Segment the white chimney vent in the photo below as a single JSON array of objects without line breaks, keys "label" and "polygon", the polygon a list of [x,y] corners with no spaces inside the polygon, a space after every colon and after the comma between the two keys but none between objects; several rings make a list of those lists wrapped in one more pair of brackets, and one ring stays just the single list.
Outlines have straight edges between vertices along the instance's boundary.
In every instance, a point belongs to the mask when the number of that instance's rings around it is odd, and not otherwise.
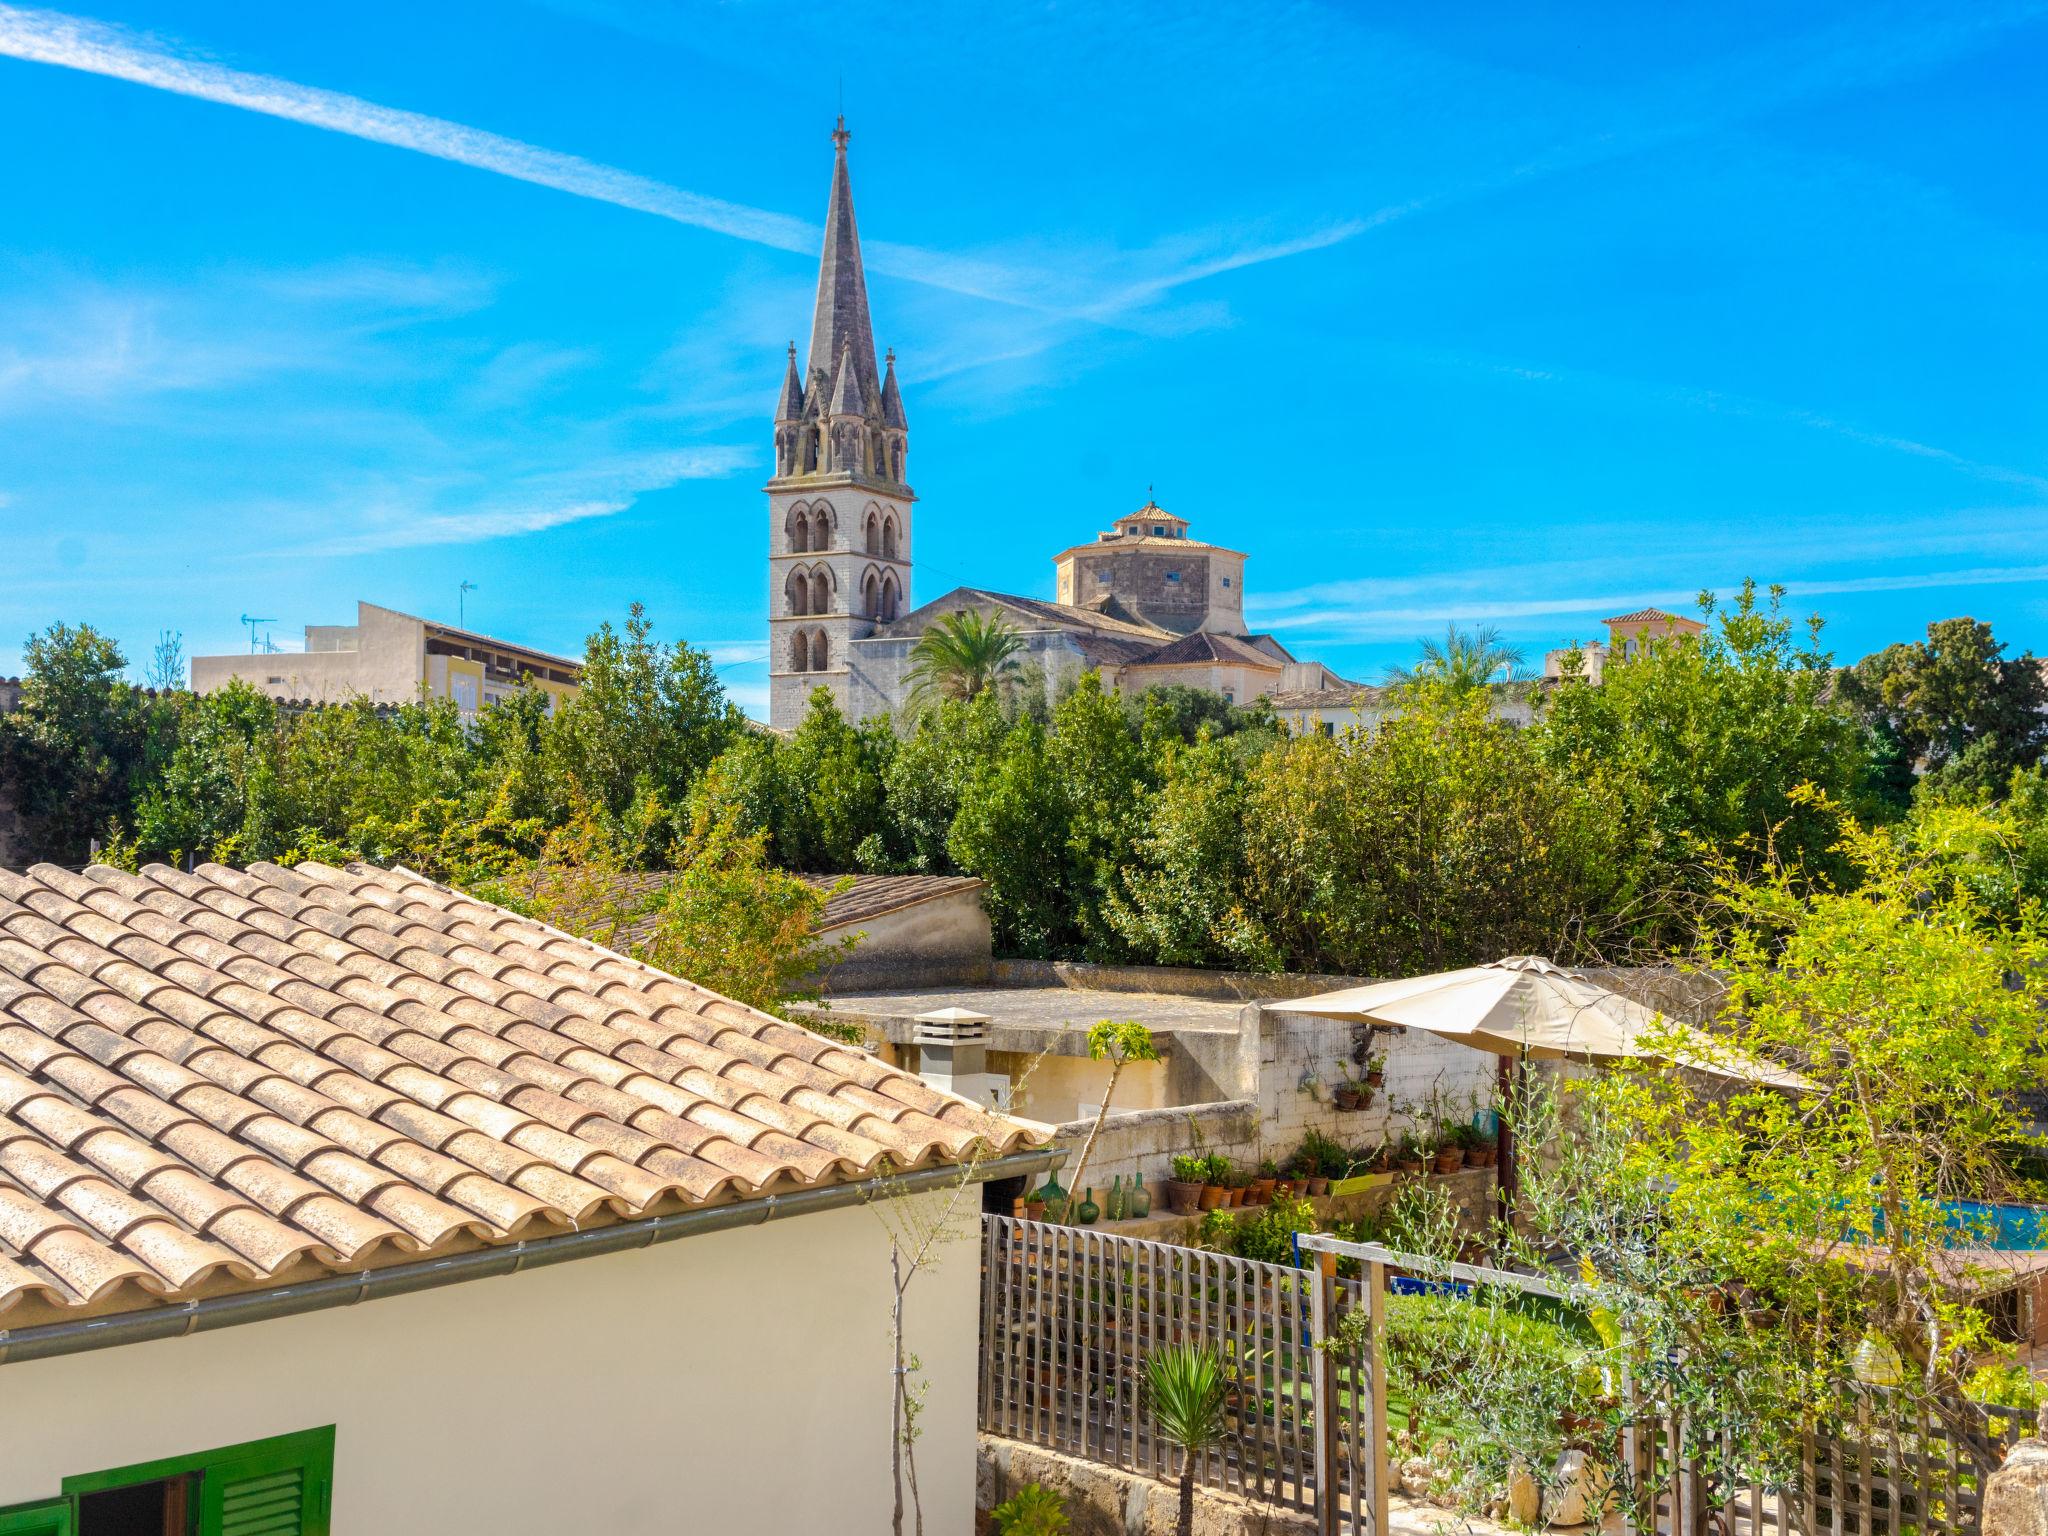
[{"label": "white chimney vent", "polygon": [[955,1006],[914,1016],[912,1042],[918,1049],[918,1076],[936,1088],[984,1104],[1008,1106],[1010,1085],[1006,1077],[986,1071],[986,1042],[990,1016]]},{"label": "white chimney vent", "polygon": [[956,1007],[949,1007],[914,1016],[913,1043],[920,1045],[968,1045],[985,1042],[991,1016]]}]

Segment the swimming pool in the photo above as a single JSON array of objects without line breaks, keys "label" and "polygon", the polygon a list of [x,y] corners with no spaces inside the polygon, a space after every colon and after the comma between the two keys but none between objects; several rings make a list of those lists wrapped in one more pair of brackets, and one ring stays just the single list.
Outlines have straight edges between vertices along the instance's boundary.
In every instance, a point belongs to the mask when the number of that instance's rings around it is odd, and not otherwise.
[{"label": "swimming pool", "polygon": [[1988,1248],[2003,1251],[2023,1251],[2048,1249],[2048,1207],[1954,1199],[1944,1202],[1944,1209],[1951,1215],[1957,1236],[1952,1246]]}]

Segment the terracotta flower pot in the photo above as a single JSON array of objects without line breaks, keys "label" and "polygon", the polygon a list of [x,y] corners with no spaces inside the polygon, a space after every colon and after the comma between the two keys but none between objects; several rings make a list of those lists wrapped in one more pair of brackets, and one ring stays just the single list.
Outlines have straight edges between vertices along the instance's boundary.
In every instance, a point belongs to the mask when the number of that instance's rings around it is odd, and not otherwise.
[{"label": "terracotta flower pot", "polygon": [[1204,1186],[1198,1182],[1167,1179],[1162,1185],[1168,1210],[1174,1214],[1185,1215],[1192,1214],[1199,1208]]},{"label": "terracotta flower pot", "polygon": [[1274,1198],[1281,1200],[1292,1200],[1295,1196],[1296,1186],[1292,1180],[1282,1178],[1276,1182],[1274,1190]]},{"label": "terracotta flower pot", "polygon": [[1025,1218],[1035,1222],[1043,1220],[1045,1215],[1045,1201],[1036,1199],[1023,1201]]},{"label": "terracotta flower pot", "polygon": [[1385,1074],[1383,1069],[1374,1069],[1365,1073],[1364,1080],[1368,1088],[1377,1089],[1383,1086]]},{"label": "terracotta flower pot", "polygon": [[1497,1145],[1482,1145],[1466,1151],[1466,1160],[1469,1167],[1486,1168],[1495,1166],[1498,1155]]},{"label": "terracotta flower pot", "polygon": [[1251,1198],[1256,1203],[1262,1204],[1269,1203],[1274,1197],[1278,1181],[1270,1178],[1256,1178],[1251,1185]]},{"label": "terracotta flower pot", "polygon": [[1336,1108],[1340,1111],[1356,1111],[1360,1106],[1360,1089],[1346,1086],[1335,1089],[1333,1095]]},{"label": "terracotta flower pot", "polygon": [[1246,1191],[1241,1187],[1230,1186],[1225,1188],[1225,1195],[1224,1206],[1229,1207],[1239,1207],[1243,1202]]},{"label": "terracotta flower pot", "polygon": [[1439,1149],[1435,1156],[1434,1165],[1435,1172],[1441,1175],[1459,1172],[1463,1166],[1465,1153],[1462,1148],[1453,1145]]},{"label": "terracotta flower pot", "polygon": [[1329,1178],[1317,1176],[1307,1179],[1307,1193],[1311,1196],[1322,1196],[1327,1194],[1330,1182]]},{"label": "terracotta flower pot", "polygon": [[1403,1157],[1396,1160],[1396,1166],[1399,1172],[1412,1175],[1424,1173],[1429,1164],[1419,1157]]},{"label": "terracotta flower pot", "polygon": [[1199,1208],[1204,1211],[1217,1209],[1225,1203],[1227,1192],[1221,1185],[1205,1184],[1201,1188]]}]

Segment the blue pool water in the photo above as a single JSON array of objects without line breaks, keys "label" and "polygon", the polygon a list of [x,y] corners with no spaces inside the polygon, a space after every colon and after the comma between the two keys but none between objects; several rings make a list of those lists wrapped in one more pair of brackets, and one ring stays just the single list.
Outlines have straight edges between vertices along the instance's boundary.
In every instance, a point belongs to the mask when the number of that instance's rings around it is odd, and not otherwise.
[{"label": "blue pool water", "polygon": [[1956,1231],[1955,1245],[1961,1247],[1985,1247],[2006,1251],[2040,1250],[2048,1247],[2048,1208],[1967,1200],[1951,1200],[1943,1203],[1953,1218]]}]

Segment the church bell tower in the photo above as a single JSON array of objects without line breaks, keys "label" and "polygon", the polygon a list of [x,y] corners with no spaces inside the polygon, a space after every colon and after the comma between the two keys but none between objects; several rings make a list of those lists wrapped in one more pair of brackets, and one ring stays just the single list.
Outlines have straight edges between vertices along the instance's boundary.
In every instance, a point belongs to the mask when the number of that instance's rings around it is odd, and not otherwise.
[{"label": "church bell tower", "polygon": [[912,491],[906,482],[907,426],[891,351],[879,373],[848,172],[848,132],[841,117],[832,136],[835,152],[814,316],[802,370],[792,341],[774,423],[774,472],[766,487],[769,501],[770,725],[790,729],[801,719],[812,689],[827,686],[850,720],[887,709],[888,699],[866,685],[852,644],[910,609]]}]

